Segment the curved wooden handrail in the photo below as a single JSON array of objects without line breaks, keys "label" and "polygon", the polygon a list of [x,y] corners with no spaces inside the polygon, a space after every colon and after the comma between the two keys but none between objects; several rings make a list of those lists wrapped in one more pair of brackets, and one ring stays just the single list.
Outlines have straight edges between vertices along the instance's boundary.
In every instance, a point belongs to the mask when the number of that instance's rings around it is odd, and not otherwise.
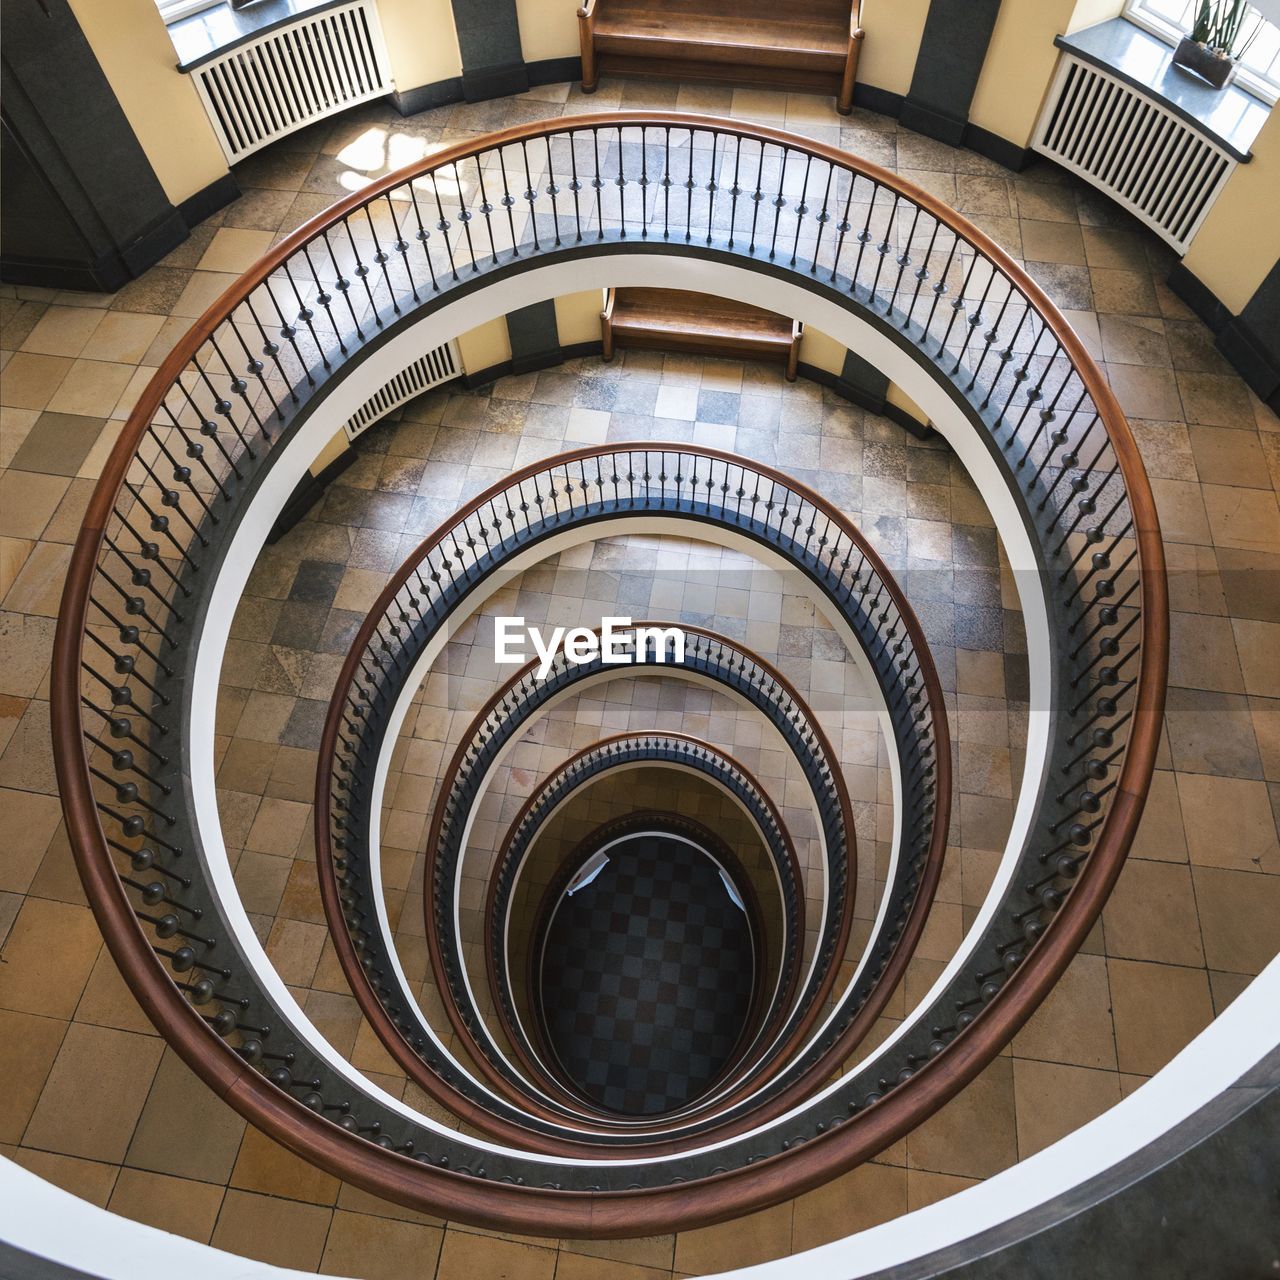
[{"label": "curved wooden handrail", "polygon": [[[542,936],[550,912],[579,868],[599,848],[626,832],[643,829],[665,830],[684,835],[703,847],[728,870],[735,884],[742,884],[751,896],[753,909],[760,924],[761,943],[767,942],[759,894],[739,859],[720,836],[695,820],[654,810],[636,810],[611,820],[584,837],[563,859],[553,879],[549,882],[534,913],[530,939]],[[553,1080],[548,1067],[532,1055],[499,1000],[495,1005],[509,1039],[529,1077]],[[547,1062],[553,1057],[537,1019],[532,1020],[530,1036]],[[779,1009],[756,1036],[757,1042],[778,1019],[790,996],[790,990],[779,994]],[[757,984],[756,998],[747,1022],[758,1019],[765,996],[765,983]],[[491,988],[499,982],[492,948],[486,948],[486,965]],[[534,984],[532,952],[526,959],[526,989],[532,991]],[[719,1088],[736,1064],[731,1060],[711,1088]],[[757,963],[762,973],[771,965],[771,958],[763,949]],[[492,915],[494,880],[490,879],[486,916]],[[732,762],[741,770],[740,762]]]},{"label": "curved wooden handrail", "polygon": [[[542,797],[589,755],[649,739],[658,742],[677,742],[696,748],[718,762],[722,770],[738,771],[767,808],[771,820],[786,837],[776,808],[755,777],[737,759],[703,739],[687,734],[663,731],[622,732],[603,738],[573,754],[530,796],[509,826],[501,848],[509,848],[520,826]],[[727,869],[733,882],[742,888],[755,942],[757,977],[753,992],[752,1007],[733,1052],[725,1064],[720,1080],[731,1073],[757,1037],[749,1037],[748,1032],[756,1025],[764,995],[764,949],[763,916],[757,890],[729,845],[705,828],[701,837],[708,851]],[[575,1093],[566,1081],[557,1080],[548,1064],[554,1060],[539,1002],[539,1016],[532,1019],[532,1030],[546,1061],[540,1062],[528,1055],[515,1028],[513,1039],[538,1076],[554,1082],[579,1109],[592,1104]],[[531,939],[544,935],[553,910],[573,872],[574,861],[581,862],[578,848],[571,852],[546,888],[535,910]],[[619,762],[617,767],[686,769],[682,762],[657,757]],[[615,1119],[627,1123],[630,1117],[614,1116],[597,1106],[586,1114],[596,1121]],[[619,826],[637,818],[634,812],[608,825]],[[486,947],[487,967],[493,982],[492,952]],[[601,832],[597,829],[583,843],[599,842]],[[696,828],[701,825],[689,819],[679,819],[687,828]],[[709,785],[722,787],[720,780],[708,772]],[[610,770],[606,766],[588,782],[605,777]],[[658,826],[665,815],[653,814]],[[532,975],[533,960],[530,954],[528,969]],[[795,857],[788,840],[788,854]],[[529,991],[534,990],[531,976]]]},{"label": "curved wooden handrail", "polygon": [[[540,1234],[618,1236],[663,1233],[732,1218],[817,1186],[903,1136],[953,1097],[990,1062],[1052,989],[1098,917],[1138,826],[1158,747],[1168,669],[1168,598],[1158,517],[1136,444],[1101,371],[1045,292],[989,237],[912,183],[839,151],[774,129],[675,113],[613,112],[521,126],[475,142],[461,143],[353,194],[288,237],[206,311],[158,369],[123,428],[93,493],[69,565],[55,639],[51,691],[55,762],[67,829],[86,893],[111,953],[152,1022],[189,1067],[242,1115],[301,1156],[371,1192],[401,1204],[503,1230]],[[768,142],[829,161],[895,192],[943,223],[1011,282],[1051,333],[1090,397],[1114,452],[1128,498],[1142,574],[1141,657],[1130,733],[1111,805],[1053,921],[968,1026],[875,1104],[780,1154],[688,1183],[627,1192],[559,1191],[494,1182],[423,1164],[349,1133],[284,1093],[209,1030],[157,960],[114,871],[90,782],[79,700],[79,672],[90,589],[112,507],[133,457],[165,394],[232,310],[298,249],[345,214],[422,173],[521,139],[630,125],[693,130]]]},{"label": "curved wooden handrail", "polygon": [[[399,1066],[438,1103],[465,1108],[470,1122],[498,1137],[510,1132],[509,1123],[478,1109],[424,1065],[376,998],[346,928],[332,927],[344,918],[338,891],[329,826],[333,772],[345,700],[379,624],[416,569],[456,524],[520,481],[552,465],[564,465],[613,452],[685,453],[738,466],[742,460],[722,450],[662,442],[646,442],[635,446],[587,446],[534,463],[482,491],[418,546],[396,571],[371,607],[356,635],[337,679],[319,748],[314,812],[316,857],[322,900],[338,959],[369,1022]],[[919,664],[933,721],[937,806],[921,884],[885,974],[847,1028],[815,1062],[773,1098],[714,1128],[719,1137],[733,1136],[787,1112],[817,1083],[828,1077],[869,1030],[891,996],[922,933],[944,864],[950,811],[951,749],[942,685],[918,619],[882,558],[847,518],[813,489],[766,465],[750,462],[749,467],[811,503],[852,541],[886,589],[903,622]],[[695,1140],[656,1139],[644,1152],[657,1155],[682,1151],[705,1137],[701,1132]],[[535,1148],[567,1156],[576,1152],[576,1144],[538,1134]],[[440,973],[445,958],[431,921],[426,926],[433,969]],[[445,998],[445,984],[437,984],[452,1025],[465,1031],[459,1010]],[[427,845],[429,861],[438,839],[442,808],[437,805]],[[487,1063],[485,1078],[503,1092],[512,1087]],[[779,1056],[792,1052],[802,1040],[792,1033]],[[847,946],[848,922],[839,939],[840,955]],[[534,1115],[537,1111],[526,1095],[521,1104]]]},{"label": "curved wooden handrail", "polygon": [[[856,837],[851,804],[845,780],[837,768],[838,756],[816,718],[794,686],[773,664],[707,628],[680,625],[686,636],[700,636],[747,654],[803,711],[826,758],[832,762],[832,778],[845,831],[847,857],[850,869],[840,910],[843,921],[835,942],[838,955],[845,954],[856,895],[853,870],[856,866]],[[515,673],[480,710],[465,731],[441,781],[440,796],[450,793],[464,764],[466,748],[495,707],[536,668],[536,660]],[[797,1044],[811,1028],[835,982],[838,967],[835,963],[813,997],[813,1008],[788,1043]],[[496,879],[514,831],[532,803],[532,796],[518,813],[494,863],[486,898],[486,921],[492,916],[496,894]],[[429,883],[438,847],[443,819],[443,805],[435,806],[426,842],[428,862],[423,883]],[[451,993],[441,988],[440,995],[455,1033],[470,1048],[471,1034]],[[424,900],[428,944],[437,973],[443,962],[443,951],[434,915]],[[802,884],[798,861],[784,826],[780,823],[795,884]],[[701,674],[689,668],[627,668],[647,674],[682,673],[689,677]],[[509,1083],[490,1067],[484,1072],[494,1088],[509,1089]],[[496,1006],[513,1046],[519,1050],[519,1038],[507,1024],[500,1001]],[[632,628],[671,624],[649,620],[633,621]],[[741,764],[737,765],[762,795],[767,793]],[[645,1126],[629,1125],[628,1132],[643,1132]],[[485,1057],[477,1048],[472,1060]],[[791,987],[798,986],[799,969]],[[785,1055],[785,1049],[779,1049],[779,1060]],[[490,971],[491,986],[495,975]],[[486,946],[486,957],[492,958]]]}]

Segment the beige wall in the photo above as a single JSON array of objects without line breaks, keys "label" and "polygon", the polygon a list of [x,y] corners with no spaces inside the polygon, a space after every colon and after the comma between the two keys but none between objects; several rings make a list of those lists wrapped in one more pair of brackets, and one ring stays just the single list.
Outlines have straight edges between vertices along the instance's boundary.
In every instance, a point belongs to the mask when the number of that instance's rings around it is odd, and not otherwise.
[{"label": "beige wall", "polygon": [[803,363],[824,371],[839,375],[843,369],[846,353],[846,348],[828,335],[810,326],[805,326],[799,350],[799,360]]},{"label": "beige wall", "polygon": [[392,73],[397,89],[404,91],[456,77],[461,74],[461,59],[449,0],[377,0],[377,7],[387,46]]},{"label": "beige wall", "polygon": [[863,0],[862,25],[866,35],[859,58],[858,77],[859,82],[904,96],[909,90],[930,0]]},{"label": "beige wall", "polygon": [[1237,316],[1280,257],[1280,122],[1280,110],[1273,110],[1252,147],[1253,160],[1237,167],[1203,223],[1183,261],[1185,266]]},{"label": "beige wall", "polygon": [[1030,139],[1059,56],[1053,38],[1066,30],[1075,8],[1073,0],[1004,0],[998,16],[969,115],[972,123],[1023,147]]},{"label": "beige wall", "polygon": [[603,296],[600,290],[595,289],[557,297],[554,303],[559,341],[563,347],[589,342],[599,342],[602,336],[601,317],[603,306]]},{"label": "beige wall", "polygon": [[338,431],[332,438],[310,465],[309,470],[313,476],[318,476],[325,468],[344,454],[350,447],[345,431]]},{"label": "beige wall", "polygon": [[70,5],[108,81],[169,199],[176,204],[190,197],[227,173],[227,164],[190,77],[177,71],[175,52],[154,0],[70,0]]},{"label": "beige wall", "polygon": [[1056,66],[1059,52],[1054,43],[1055,37],[1119,15],[1124,0],[1003,0],[970,111],[971,122],[1020,146],[1028,145]]},{"label": "beige wall", "polygon": [[457,341],[464,372],[473,374],[511,359],[511,347],[505,317],[499,317],[460,336]]},{"label": "beige wall", "polygon": [[528,62],[579,55],[580,47],[576,14],[580,0],[516,0],[523,56]]},{"label": "beige wall", "polygon": [[888,403],[904,411],[918,422],[924,425],[929,425],[929,419],[925,411],[896,384],[890,383],[886,393],[886,399]]},{"label": "beige wall", "polygon": [[1124,7],[1124,0],[1078,0],[1065,32],[1072,33],[1120,15]]}]

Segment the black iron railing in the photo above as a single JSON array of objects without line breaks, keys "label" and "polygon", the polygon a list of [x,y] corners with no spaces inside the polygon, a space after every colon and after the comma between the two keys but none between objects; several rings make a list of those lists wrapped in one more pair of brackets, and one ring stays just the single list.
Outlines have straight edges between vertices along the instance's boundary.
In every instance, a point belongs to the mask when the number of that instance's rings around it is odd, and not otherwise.
[{"label": "black iron railing", "polygon": [[[115,958],[152,1019],[197,1074],[280,1141],[362,1187],[418,1207],[511,1230],[638,1235],[726,1217],[784,1198],[885,1146],[964,1087],[1046,995],[1100,912],[1137,825],[1155,757],[1167,664],[1166,592],[1158,524],[1135,444],[1101,373],[1046,295],[985,235],[917,187],[833,149],[772,130],[698,118],[617,113],[527,126],[450,149],[349,197],[279,244],[195,324],[148,385],[106,465],[72,555],[59,622],[52,687],[55,755],[68,830],[88,896]],[[333,384],[391,334],[450,299],[544,260],[654,250],[726,260],[787,279],[858,314],[906,349],[949,390],[1002,471],[1040,560],[1057,694],[1043,716],[1049,751],[1037,807],[1010,886],[948,985],[889,1047],[783,1126],[766,1121],[714,1152],[615,1167],[488,1149],[405,1111],[335,1060],[268,975],[201,850],[213,837],[200,826],[212,783],[192,767],[191,682],[212,585],[260,480]],[[705,1200],[696,1191],[703,1178],[720,1188]]]}]

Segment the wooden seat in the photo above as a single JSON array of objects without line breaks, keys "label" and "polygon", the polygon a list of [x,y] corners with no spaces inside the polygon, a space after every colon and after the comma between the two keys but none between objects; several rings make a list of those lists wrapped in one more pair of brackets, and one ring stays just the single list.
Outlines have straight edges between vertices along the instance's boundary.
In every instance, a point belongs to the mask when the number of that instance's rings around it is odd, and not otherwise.
[{"label": "wooden seat", "polygon": [[858,53],[863,35],[860,25],[860,0],[794,0],[786,6],[771,0],[647,0],[589,0],[579,12],[584,92],[594,92],[600,74],[709,79],[792,90],[834,93],[840,113],[851,111]]},{"label": "wooden seat", "polygon": [[694,354],[771,361],[784,364],[788,380],[795,381],[802,330],[800,323],[767,310],[724,298],[687,291],[649,288],[622,288],[609,290],[602,318],[603,357],[610,361],[616,348],[687,352]]}]

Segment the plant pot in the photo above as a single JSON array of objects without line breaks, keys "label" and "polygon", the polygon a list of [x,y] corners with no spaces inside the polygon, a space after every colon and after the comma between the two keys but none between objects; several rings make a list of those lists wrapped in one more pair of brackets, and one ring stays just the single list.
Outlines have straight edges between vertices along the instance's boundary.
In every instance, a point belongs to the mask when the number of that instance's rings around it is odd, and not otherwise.
[{"label": "plant pot", "polygon": [[1234,79],[1237,66],[1235,60],[1191,39],[1184,36],[1176,48],[1172,58],[1174,64],[1192,73],[1219,91],[1224,88]]}]

